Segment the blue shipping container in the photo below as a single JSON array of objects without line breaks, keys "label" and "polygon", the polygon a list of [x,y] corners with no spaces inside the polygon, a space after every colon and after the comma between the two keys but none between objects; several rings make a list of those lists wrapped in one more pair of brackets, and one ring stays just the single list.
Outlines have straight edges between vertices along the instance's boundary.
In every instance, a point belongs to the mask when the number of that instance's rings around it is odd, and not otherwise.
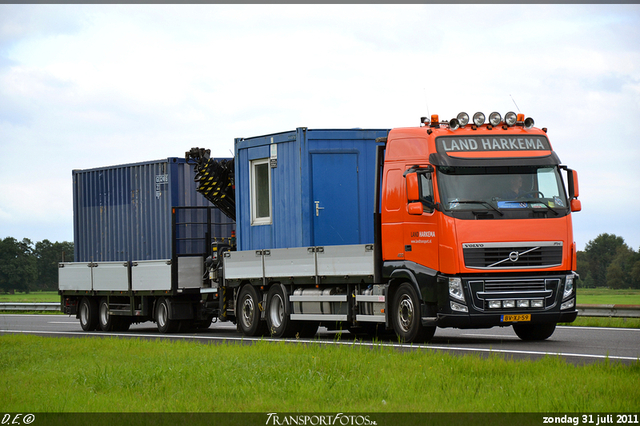
[{"label": "blue shipping container", "polygon": [[[184,158],[169,158],[162,160],[73,171],[74,244],[75,262],[96,262],[171,259],[172,255],[171,231],[172,223],[172,207],[193,206],[213,207],[210,203],[196,191],[194,166],[186,163]],[[212,215],[213,228],[212,237],[228,238],[235,229],[235,223],[215,208]],[[181,236],[200,239],[198,244],[204,247],[204,233],[201,227],[187,225],[180,228]],[[202,222],[202,218],[196,218],[195,215],[204,215],[203,211],[183,212],[182,222]]]},{"label": "blue shipping container", "polygon": [[361,244],[373,243],[374,235],[373,218],[375,175],[376,138],[388,136],[388,129],[373,129],[316,130],[299,128],[294,131],[285,132],[250,138],[236,138],[235,143],[236,217],[238,229],[238,250],[334,245]]}]

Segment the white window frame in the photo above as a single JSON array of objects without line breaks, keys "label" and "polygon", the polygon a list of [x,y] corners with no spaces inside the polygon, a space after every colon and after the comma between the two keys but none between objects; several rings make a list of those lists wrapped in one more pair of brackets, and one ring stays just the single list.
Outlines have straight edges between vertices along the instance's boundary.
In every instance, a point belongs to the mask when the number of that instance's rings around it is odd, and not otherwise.
[{"label": "white window frame", "polygon": [[[251,207],[251,225],[268,225],[272,223],[272,201],[271,178],[271,172],[269,160],[268,158],[250,160],[250,183],[251,201],[250,199]],[[257,204],[257,195],[258,197],[257,189],[258,187],[256,182],[257,176],[255,172],[256,167],[262,165],[266,165],[268,170],[267,174],[268,178],[268,216],[264,217],[258,217]]]}]

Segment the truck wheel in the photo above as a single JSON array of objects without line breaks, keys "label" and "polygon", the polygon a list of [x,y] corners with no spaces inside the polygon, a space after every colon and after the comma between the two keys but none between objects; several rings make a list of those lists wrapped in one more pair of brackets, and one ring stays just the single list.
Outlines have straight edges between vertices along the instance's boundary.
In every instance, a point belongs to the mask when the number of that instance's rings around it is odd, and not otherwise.
[{"label": "truck wheel", "polygon": [[160,333],[169,333],[176,332],[180,324],[178,321],[169,318],[169,303],[166,298],[161,298],[157,303],[156,307],[155,316],[158,329]]},{"label": "truck wheel", "polygon": [[555,322],[550,324],[514,324],[513,327],[514,331],[519,338],[525,341],[539,341],[544,340],[550,337],[554,333],[556,326]]},{"label": "truck wheel", "polygon": [[98,316],[100,329],[105,332],[109,332],[115,329],[114,325],[117,319],[113,317],[109,314],[109,310],[108,301],[106,297],[100,300],[99,305],[99,314]]},{"label": "truck wheel", "polygon": [[435,332],[435,327],[426,327],[422,325],[420,313],[420,302],[417,294],[414,288],[408,283],[402,283],[398,289],[394,298],[392,314],[392,322],[394,330],[401,341],[409,343],[413,342],[418,343],[429,341],[433,336]]},{"label": "truck wheel", "polygon": [[255,287],[247,283],[241,290],[237,304],[237,322],[239,330],[244,334],[248,336],[254,336],[263,335],[266,330],[266,323],[260,319],[261,313],[261,299]]},{"label": "truck wheel", "polygon": [[295,326],[295,324],[286,313],[285,309],[286,297],[282,289],[279,285],[273,285],[270,289],[267,296],[267,313],[266,317],[268,330],[271,336],[280,338],[283,337],[292,337],[298,331]]},{"label": "truck wheel", "polygon": [[96,303],[93,298],[84,297],[81,301],[78,312],[78,317],[79,317],[81,326],[84,331],[93,331],[97,329],[98,325],[98,308]]}]

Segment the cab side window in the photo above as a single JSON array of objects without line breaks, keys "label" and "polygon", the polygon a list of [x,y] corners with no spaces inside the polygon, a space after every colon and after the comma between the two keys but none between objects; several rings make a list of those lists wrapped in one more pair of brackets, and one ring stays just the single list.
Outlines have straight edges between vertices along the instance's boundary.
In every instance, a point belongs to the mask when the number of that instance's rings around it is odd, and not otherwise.
[{"label": "cab side window", "polygon": [[434,209],[434,201],[432,181],[432,174],[427,172],[423,173],[419,173],[420,193],[420,200],[424,207],[424,212],[433,213]]}]

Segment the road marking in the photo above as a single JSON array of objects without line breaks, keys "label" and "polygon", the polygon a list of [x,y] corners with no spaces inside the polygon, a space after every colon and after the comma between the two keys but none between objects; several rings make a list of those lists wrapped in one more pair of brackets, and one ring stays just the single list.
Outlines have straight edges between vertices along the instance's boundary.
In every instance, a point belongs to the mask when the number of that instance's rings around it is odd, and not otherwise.
[{"label": "road marking", "polygon": [[468,334],[461,334],[461,336],[485,337],[502,338],[500,339],[508,338],[512,340],[520,340],[510,335],[501,334],[503,335],[495,334],[479,334],[481,333],[476,334],[470,333],[466,333]]},{"label": "road marking", "polygon": [[558,326],[557,329],[566,329],[570,330],[572,329],[591,330],[595,330],[618,331],[629,331],[640,332],[640,328],[631,328],[615,327],[617,328],[611,327],[595,327],[579,326],[581,327],[575,326]]},{"label": "road marking", "polygon": [[1,333],[68,335],[79,336],[77,335],[95,336],[99,337],[104,336],[138,337],[149,338],[165,338],[191,340],[254,342],[279,342],[321,344],[327,345],[331,344],[347,346],[375,346],[405,349],[420,349],[450,351],[491,353],[521,355],[554,356],[581,358],[603,360],[640,361],[640,356],[633,357],[576,353],[531,351],[488,348],[478,348],[443,346],[424,344],[407,344],[375,342],[377,343],[353,341],[347,342],[330,340],[296,339],[265,339],[261,337],[205,336],[197,335],[163,334],[121,333],[91,332],[92,333],[53,331],[0,330]]}]

